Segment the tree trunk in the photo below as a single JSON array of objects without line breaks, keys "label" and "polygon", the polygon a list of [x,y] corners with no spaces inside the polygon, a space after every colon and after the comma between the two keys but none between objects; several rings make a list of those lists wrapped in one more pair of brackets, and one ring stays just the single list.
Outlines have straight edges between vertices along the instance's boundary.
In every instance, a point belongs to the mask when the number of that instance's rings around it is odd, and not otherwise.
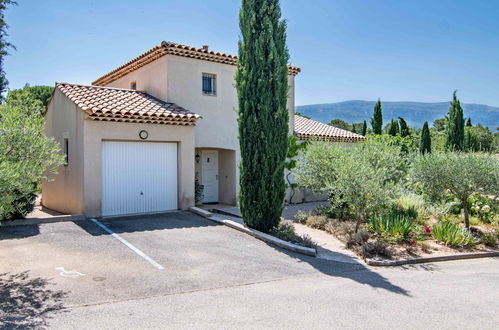
[{"label": "tree trunk", "polygon": [[464,215],[464,221],[466,229],[469,229],[470,225],[469,224],[469,219],[468,208],[467,197],[466,199],[462,201],[463,205]]},{"label": "tree trunk", "polygon": [[365,216],[362,216],[358,218],[356,222],[355,231],[355,233],[357,233],[361,222],[363,221],[364,217]]}]

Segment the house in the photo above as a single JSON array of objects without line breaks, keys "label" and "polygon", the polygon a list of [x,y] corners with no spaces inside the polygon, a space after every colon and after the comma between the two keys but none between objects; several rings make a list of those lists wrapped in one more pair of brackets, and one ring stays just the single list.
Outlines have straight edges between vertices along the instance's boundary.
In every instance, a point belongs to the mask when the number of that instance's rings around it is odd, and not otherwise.
[{"label": "house", "polygon": [[[58,82],[45,116],[47,134],[59,141],[66,156],[66,162],[52,180],[42,183],[42,204],[48,208],[67,213],[82,213],[91,217],[152,212],[187,208],[195,203],[195,180],[203,186],[203,203],[219,203],[235,205],[237,200],[239,151],[237,120],[237,95],[234,79],[236,70],[237,56],[212,51],[206,46],[196,48],[169,42],[162,43],[96,80],[89,86]],[[289,93],[288,100],[290,134],[295,134],[301,139],[317,138],[353,142],[364,137],[294,115],[294,80],[301,68],[288,66]]]}]

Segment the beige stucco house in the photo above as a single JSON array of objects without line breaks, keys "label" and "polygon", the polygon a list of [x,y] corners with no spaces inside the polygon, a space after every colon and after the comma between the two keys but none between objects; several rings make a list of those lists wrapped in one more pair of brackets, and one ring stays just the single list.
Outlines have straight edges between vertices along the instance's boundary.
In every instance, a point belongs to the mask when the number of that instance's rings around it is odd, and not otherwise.
[{"label": "beige stucco house", "polygon": [[[58,140],[67,156],[67,162],[52,179],[42,183],[42,204],[48,208],[67,213],[83,213],[90,217],[153,212],[187,208],[195,203],[195,180],[204,186],[202,202],[235,205],[237,198],[240,153],[237,135],[237,96],[234,79],[237,56],[211,51],[206,46],[196,48],[169,42],[162,43],[93,82],[91,86],[57,83],[46,113],[46,133]],[[301,68],[289,66],[289,86],[288,107],[290,115],[290,132],[303,140],[319,138],[331,141],[353,142],[363,139],[362,136],[294,115],[295,105],[294,98],[295,78]]]}]

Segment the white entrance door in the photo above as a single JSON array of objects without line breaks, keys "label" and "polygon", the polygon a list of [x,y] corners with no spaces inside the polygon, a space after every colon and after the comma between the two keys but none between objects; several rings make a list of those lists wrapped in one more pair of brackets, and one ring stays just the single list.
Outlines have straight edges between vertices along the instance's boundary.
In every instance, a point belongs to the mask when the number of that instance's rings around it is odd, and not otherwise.
[{"label": "white entrance door", "polygon": [[102,216],[164,211],[177,209],[177,143],[136,142],[125,142],[103,141],[102,146]]},{"label": "white entrance door", "polygon": [[218,202],[218,151],[214,150],[203,150],[201,154],[202,164],[202,185],[204,186],[203,195],[203,203],[211,203]]}]

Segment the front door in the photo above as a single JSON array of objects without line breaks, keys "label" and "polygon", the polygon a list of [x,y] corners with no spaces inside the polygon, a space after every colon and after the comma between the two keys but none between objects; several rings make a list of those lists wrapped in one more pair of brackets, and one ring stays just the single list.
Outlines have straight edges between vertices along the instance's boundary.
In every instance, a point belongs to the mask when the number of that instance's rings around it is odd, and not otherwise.
[{"label": "front door", "polygon": [[218,202],[218,151],[214,150],[203,150],[201,155],[202,161],[202,185],[204,186],[203,195],[203,203],[214,203]]}]

